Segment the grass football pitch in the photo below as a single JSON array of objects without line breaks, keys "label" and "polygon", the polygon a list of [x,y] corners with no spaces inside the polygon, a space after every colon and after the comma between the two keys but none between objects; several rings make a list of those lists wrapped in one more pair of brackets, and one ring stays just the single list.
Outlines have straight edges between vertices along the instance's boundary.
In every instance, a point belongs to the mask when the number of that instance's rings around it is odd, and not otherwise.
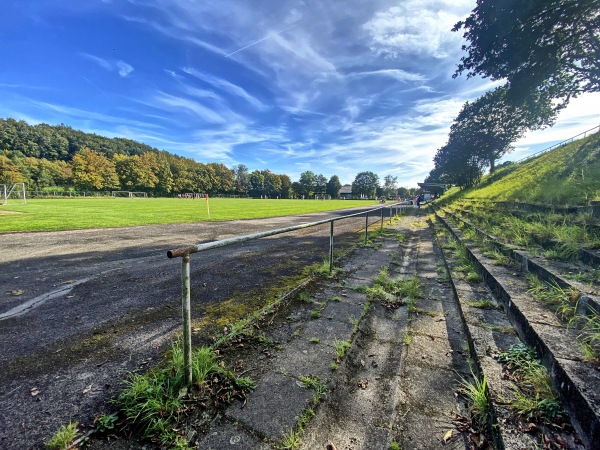
[{"label": "grass football pitch", "polygon": [[355,200],[311,200],[243,199],[211,198],[207,204],[206,199],[152,198],[80,198],[76,199],[31,199],[24,205],[13,199],[6,205],[0,205],[0,232],[69,230],[76,229],[118,227],[158,224],[181,223],[274,217],[348,208],[358,206],[377,206],[375,201]]}]

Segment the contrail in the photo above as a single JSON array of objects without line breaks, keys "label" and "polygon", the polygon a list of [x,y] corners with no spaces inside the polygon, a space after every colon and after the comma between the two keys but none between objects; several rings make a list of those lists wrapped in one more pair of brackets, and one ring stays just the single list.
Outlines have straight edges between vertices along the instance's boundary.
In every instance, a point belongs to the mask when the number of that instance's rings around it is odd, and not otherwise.
[{"label": "contrail", "polygon": [[296,23],[287,28],[275,33],[270,33],[265,37],[250,44],[246,46],[232,52],[224,56],[228,57],[232,55],[248,48],[268,39],[274,35],[277,35],[282,33],[294,27],[299,23],[297,21]]},{"label": "contrail", "polygon": [[95,88],[107,97],[109,96],[100,88],[95,84],[90,81],[87,77],[83,76],[83,79],[88,82],[91,86]]}]

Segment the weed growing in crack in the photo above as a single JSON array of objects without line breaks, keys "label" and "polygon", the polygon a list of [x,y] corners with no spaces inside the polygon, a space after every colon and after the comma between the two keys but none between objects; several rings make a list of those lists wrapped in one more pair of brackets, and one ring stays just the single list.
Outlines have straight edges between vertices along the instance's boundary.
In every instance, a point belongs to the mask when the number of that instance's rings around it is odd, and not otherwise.
[{"label": "weed growing in crack", "polygon": [[598,361],[600,358],[600,317],[596,315],[580,319],[583,323],[582,330],[578,337],[581,344],[585,359],[589,361]]},{"label": "weed growing in crack", "polygon": [[[177,441],[181,443],[182,439],[173,431],[174,425],[184,412],[186,399],[190,393],[185,384],[185,376],[183,366],[183,349],[176,343],[172,348],[170,360],[163,366],[142,374],[132,373],[124,382],[124,386],[114,401],[122,413],[127,424],[141,432],[143,438],[156,439],[163,445],[172,445]],[[243,395],[255,387],[254,381],[246,377],[239,377],[233,372],[221,367],[213,350],[208,347],[201,347],[192,353],[192,376],[194,389],[211,392],[218,387],[221,400],[227,403],[236,395]]]},{"label": "weed growing in crack", "polygon": [[59,428],[48,442],[47,441],[46,448],[49,450],[66,450],[71,447],[77,435],[78,431],[78,422],[70,422],[67,426],[63,425]]},{"label": "weed growing in crack", "polygon": [[300,446],[302,442],[301,435],[305,428],[314,417],[315,413],[314,409],[327,394],[327,387],[315,376],[310,375],[308,376],[301,376],[299,379],[306,388],[310,388],[314,390],[314,394],[312,404],[305,409],[297,422],[295,429],[291,429],[289,433],[285,434],[282,440],[274,447],[280,450],[297,450]]},{"label": "weed growing in crack", "polygon": [[482,277],[476,272],[468,272],[465,276],[465,281],[472,283],[478,283],[482,282]]},{"label": "weed growing in crack", "polygon": [[317,344],[321,342],[319,338],[313,337],[312,337],[308,340],[312,343]]},{"label": "weed growing in crack", "polygon": [[275,447],[279,450],[296,450],[301,446],[300,432],[290,429],[289,433],[284,435],[284,436],[280,443]]},{"label": "weed growing in crack", "polygon": [[580,295],[579,291],[572,289],[562,289],[556,282],[550,283],[541,280],[533,274],[528,274],[527,279],[532,287],[527,291],[551,307],[555,309],[555,313],[564,320],[569,321],[575,317],[576,305]]},{"label": "weed growing in crack", "polygon": [[496,304],[488,299],[482,299],[480,300],[468,303],[468,305],[473,307],[483,309],[497,309],[498,307]]},{"label": "weed growing in crack", "polygon": [[507,267],[513,265],[512,259],[508,256],[505,255],[493,246],[488,246],[486,250],[482,253],[487,257],[491,259],[494,265],[503,266]]},{"label": "weed growing in crack", "polygon": [[485,427],[491,422],[491,401],[488,395],[487,386],[487,380],[485,375],[480,379],[472,373],[474,382],[472,383],[463,378],[462,378],[459,389],[460,393],[464,395],[469,404],[469,408],[473,421],[480,425],[481,427]]},{"label": "weed growing in crack", "polygon": [[300,376],[300,380],[304,385],[304,386],[308,388],[312,388],[315,392],[315,398],[313,398],[313,403],[314,401],[318,402],[327,395],[327,387],[320,381],[318,377],[311,375],[308,376]]},{"label": "weed growing in crack", "polygon": [[515,413],[529,420],[535,419],[542,420],[552,419],[564,412],[560,405],[550,377],[548,373],[538,360],[534,350],[521,343],[510,346],[509,351],[498,354],[498,361],[503,364],[504,368],[510,372],[515,385],[512,391],[509,406]]},{"label": "weed growing in crack", "polygon": [[334,339],[333,343],[338,361],[341,361],[344,357],[351,346],[351,342],[343,340],[338,339]]}]

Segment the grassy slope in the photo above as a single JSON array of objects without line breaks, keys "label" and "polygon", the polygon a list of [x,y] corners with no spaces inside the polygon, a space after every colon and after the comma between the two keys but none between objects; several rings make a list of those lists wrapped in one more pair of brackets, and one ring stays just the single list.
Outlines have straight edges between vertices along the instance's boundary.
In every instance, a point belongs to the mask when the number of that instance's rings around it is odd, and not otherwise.
[{"label": "grassy slope", "polygon": [[535,203],[562,205],[586,205],[591,200],[600,200],[600,132],[586,138],[548,152],[532,160],[499,169],[495,174],[484,177],[481,184],[477,187],[462,191],[454,190],[446,195],[451,198],[467,197],[494,200],[511,200]]},{"label": "grassy slope", "polygon": [[[8,205],[0,206],[0,232],[54,230],[115,227],[157,224],[194,222],[208,221],[206,200],[151,198],[146,199],[108,198],[88,199],[40,199],[28,200],[26,206],[13,199]],[[210,198],[210,220],[214,221],[282,216],[371,205],[376,206],[375,202],[346,200],[323,201],[319,200],[271,200]]]}]

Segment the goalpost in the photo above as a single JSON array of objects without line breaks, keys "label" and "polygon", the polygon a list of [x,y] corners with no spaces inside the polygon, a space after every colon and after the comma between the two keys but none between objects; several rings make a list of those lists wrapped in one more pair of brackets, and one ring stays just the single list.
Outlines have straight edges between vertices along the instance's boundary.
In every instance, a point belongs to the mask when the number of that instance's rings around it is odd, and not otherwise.
[{"label": "goalpost", "polygon": [[25,183],[14,183],[9,190],[8,185],[4,184],[0,184],[0,194],[2,195],[0,204],[8,204],[8,199],[12,197],[21,199],[23,204],[26,204],[26,198]]},{"label": "goalpost", "polygon": [[112,197],[115,198],[119,197],[124,198],[147,198],[147,193],[145,192],[120,191],[119,191],[112,191]]}]

